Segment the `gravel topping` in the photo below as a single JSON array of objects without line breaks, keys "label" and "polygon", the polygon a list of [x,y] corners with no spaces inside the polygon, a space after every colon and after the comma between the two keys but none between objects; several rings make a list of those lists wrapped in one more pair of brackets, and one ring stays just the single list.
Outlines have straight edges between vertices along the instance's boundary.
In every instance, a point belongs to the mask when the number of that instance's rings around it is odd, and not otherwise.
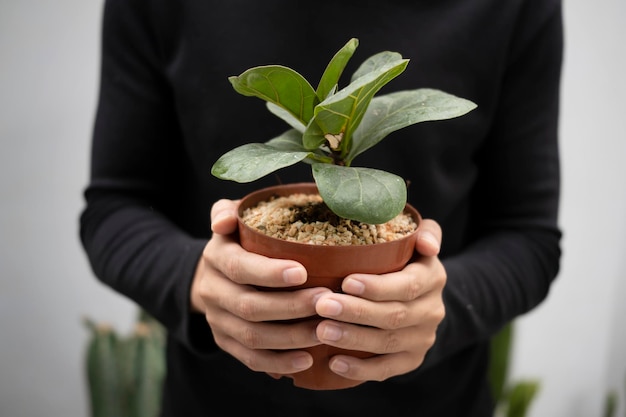
[{"label": "gravel topping", "polygon": [[417,225],[410,215],[402,213],[386,223],[379,225],[372,225],[340,218],[330,211],[323,202],[320,196],[316,194],[294,194],[288,197],[276,197],[266,202],[261,202],[256,206],[245,210],[243,214],[244,223],[260,232],[273,237],[290,241],[318,245],[361,245],[385,242],[401,238],[416,229]]}]

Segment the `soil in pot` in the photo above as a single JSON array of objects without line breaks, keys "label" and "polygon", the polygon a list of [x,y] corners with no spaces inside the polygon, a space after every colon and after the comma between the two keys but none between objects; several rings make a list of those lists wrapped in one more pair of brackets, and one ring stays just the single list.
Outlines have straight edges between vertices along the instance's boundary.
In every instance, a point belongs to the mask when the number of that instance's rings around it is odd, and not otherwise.
[{"label": "soil in pot", "polygon": [[242,214],[242,220],[248,226],[271,237],[288,241],[316,245],[340,246],[349,245],[362,245],[386,242],[402,238],[416,230],[417,225],[409,213],[402,213],[385,224],[377,225],[372,225],[340,218],[329,209],[318,194],[293,193],[287,196],[273,196],[269,200],[260,202],[255,206],[247,208]]},{"label": "soil in pot", "polygon": [[[351,273],[381,274],[401,270],[413,255],[417,229],[420,219],[418,212],[408,204],[404,213],[384,225],[369,225],[338,218],[326,208],[318,194],[314,183],[297,183],[266,188],[250,194],[242,199],[239,208],[239,226],[240,243],[246,250],[270,257],[296,260],[306,268],[308,273],[307,282],[298,288],[323,286],[339,292],[344,278]],[[367,352],[348,351],[325,345],[319,345],[306,350],[313,355],[314,365],[307,370],[291,375],[295,385],[304,388],[320,390],[350,388],[362,382],[344,378],[330,371],[327,364],[332,356],[340,354],[362,357],[373,356]],[[274,207],[269,213],[261,210]],[[295,204],[284,197],[297,200]]]}]

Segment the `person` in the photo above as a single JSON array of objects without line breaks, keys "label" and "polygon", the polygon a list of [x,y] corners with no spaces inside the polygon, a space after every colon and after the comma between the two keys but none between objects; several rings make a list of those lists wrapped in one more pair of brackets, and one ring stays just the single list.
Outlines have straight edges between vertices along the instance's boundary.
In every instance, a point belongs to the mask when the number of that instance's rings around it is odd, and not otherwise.
[{"label": "person", "polygon": [[[158,319],[167,328],[167,374],[163,391],[162,416],[274,415],[443,416],[484,417],[494,413],[488,377],[489,339],[508,322],[534,308],[546,298],[560,263],[558,117],[563,40],[560,0],[403,1],[319,1],[305,5],[286,0],[207,2],[184,0],[106,0],[103,15],[100,92],[93,134],[91,172],[80,220],[80,237],[96,277]],[[475,101],[477,109],[458,119],[414,125],[392,134],[373,151],[362,154],[354,164],[387,170],[407,179],[410,203],[424,216],[414,258],[402,271],[378,276],[355,274],[345,278],[341,294],[320,287],[290,292],[289,287],[306,281],[306,271],[294,261],[265,258],[242,250],[236,238],[236,201],[251,190],[279,182],[311,181],[310,172],[302,163],[250,184],[237,184],[212,178],[209,168],[220,155],[240,144],[269,140],[289,127],[268,112],[261,101],[236,94],[226,78],[261,64],[285,64],[312,81],[319,77],[331,56],[353,36],[361,42],[345,73],[349,76],[366,57],[385,50],[397,51],[410,60],[407,70],[380,92],[424,87],[435,88]],[[329,365],[335,373],[363,382],[352,389],[310,390],[294,387],[287,375],[311,366],[311,358],[302,348],[322,343],[379,354],[366,360],[338,354]],[[275,321],[317,315],[322,316],[318,324],[279,324]],[[256,285],[286,289],[272,292],[258,291]]]}]

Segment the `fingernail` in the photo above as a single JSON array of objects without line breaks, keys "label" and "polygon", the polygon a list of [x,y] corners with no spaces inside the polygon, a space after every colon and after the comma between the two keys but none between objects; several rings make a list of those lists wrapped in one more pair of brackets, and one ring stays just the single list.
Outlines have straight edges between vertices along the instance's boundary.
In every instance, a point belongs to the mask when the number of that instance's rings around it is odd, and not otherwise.
[{"label": "fingernail", "polygon": [[365,285],[361,282],[357,280],[352,278],[348,278],[343,282],[344,291],[347,293],[355,295],[361,295],[363,294],[365,289]]},{"label": "fingernail", "polygon": [[343,335],[343,332],[341,328],[337,326],[330,324],[326,324],[323,331],[322,336],[323,340],[331,341],[335,342],[341,339]]},{"label": "fingernail", "polygon": [[341,303],[331,299],[325,299],[327,300],[322,300],[317,303],[316,308],[319,314],[325,316],[336,316],[341,314],[343,308]]},{"label": "fingernail", "polygon": [[292,364],[296,369],[301,370],[308,369],[313,363],[312,358],[308,355],[302,355],[296,357],[292,360]]},{"label": "fingernail", "polygon": [[344,374],[348,372],[349,370],[349,364],[346,362],[340,359],[336,359],[330,363],[330,367],[333,372],[340,374]]},{"label": "fingernail", "polygon": [[283,271],[283,278],[286,283],[291,284],[303,284],[306,280],[306,271],[302,268],[297,267],[293,268],[290,268]]}]

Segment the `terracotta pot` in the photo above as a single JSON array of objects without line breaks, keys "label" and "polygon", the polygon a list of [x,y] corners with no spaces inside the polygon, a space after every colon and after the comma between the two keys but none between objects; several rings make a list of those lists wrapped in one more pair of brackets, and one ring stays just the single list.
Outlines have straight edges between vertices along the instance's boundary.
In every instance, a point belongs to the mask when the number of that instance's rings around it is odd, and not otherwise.
[{"label": "terracotta pot", "polygon": [[[315,183],[296,183],[265,188],[252,193],[242,199],[239,206],[239,233],[241,246],[251,252],[274,258],[291,259],[299,262],[306,268],[308,275],[307,283],[290,289],[325,286],[337,292],[341,292],[341,283],[346,276],[353,273],[364,273],[379,274],[397,271],[403,268],[413,255],[415,244],[416,232],[401,239],[388,242],[368,245],[340,246],[325,246],[286,241],[268,236],[244,224],[241,217],[244,210],[274,196],[285,196],[295,193],[318,193]],[[331,357],[338,354],[344,354],[360,357],[368,357],[374,354],[367,352],[349,351],[326,345],[320,345],[305,349],[313,356],[314,362],[312,367],[304,371],[290,375],[295,385],[304,388],[319,390],[339,389],[352,387],[362,383],[339,376],[329,369],[328,364]],[[413,207],[407,204],[405,211],[410,214],[419,225],[420,215]]]}]

